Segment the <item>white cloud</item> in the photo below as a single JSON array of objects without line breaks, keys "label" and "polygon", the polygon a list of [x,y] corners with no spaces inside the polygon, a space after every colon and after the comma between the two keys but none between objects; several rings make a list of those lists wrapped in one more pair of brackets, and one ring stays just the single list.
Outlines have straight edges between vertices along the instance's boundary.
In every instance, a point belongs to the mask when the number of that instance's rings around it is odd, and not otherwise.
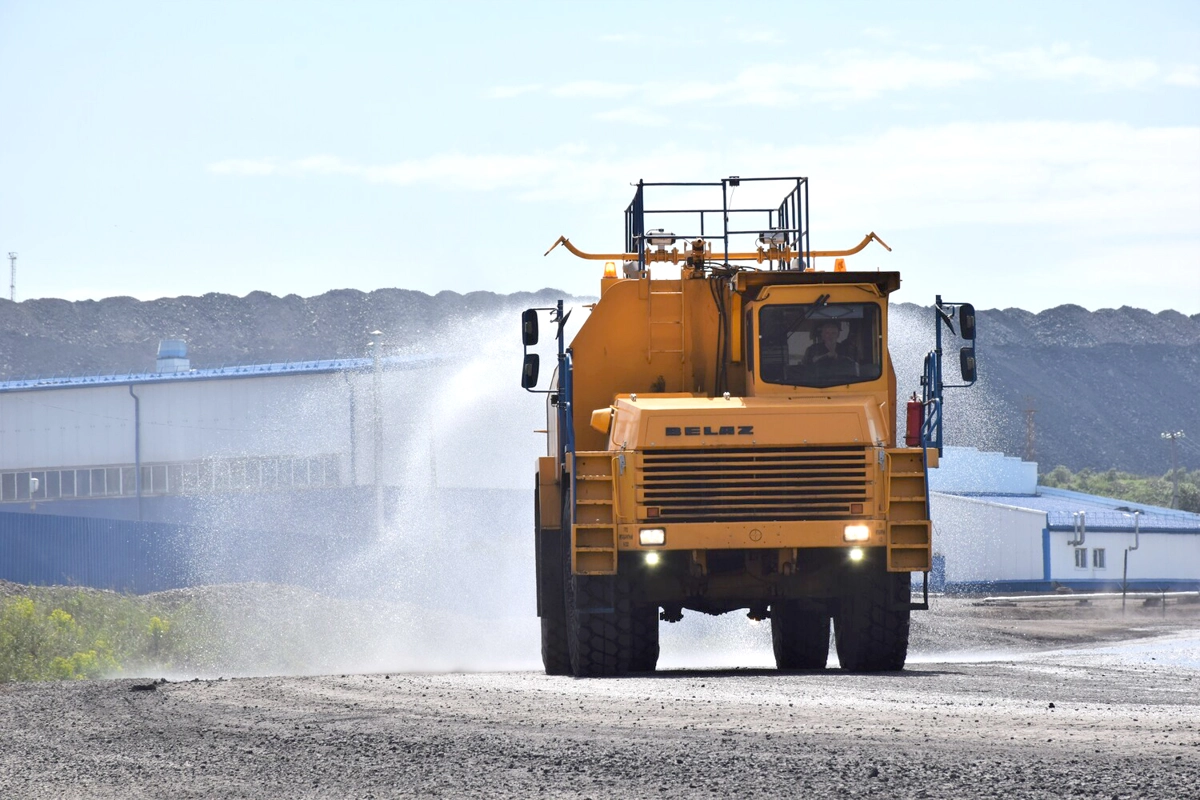
[{"label": "white cloud", "polygon": [[640,43],[646,40],[644,34],[636,33],[623,33],[599,35],[598,40],[605,43],[630,44]]},{"label": "white cloud", "polygon": [[277,167],[273,161],[269,159],[256,160],[240,159],[230,159],[208,165],[208,171],[218,174],[233,175],[268,175],[276,173]]},{"label": "white cloud", "polygon": [[[784,147],[735,141],[709,150],[668,146],[636,153],[574,145],[522,154],[444,154],[386,164],[359,164],[328,155],[288,161],[227,160],[210,165],[210,171],[224,175],[318,177],[340,176],[393,185],[441,184],[478,190],[504,190],[525,201],[588,202],[624,189],[628,179],[691,180],[733,173],[745,175],[808,174],[813,180],[813,205],[824,229],[851,230],[874,226],[881,232],[958,225],[1031,225],[1055,227],[1067,235],[1108,238],[1136,235],[1200,236],[1200,127],[1136,128],[1119,123],[1030,122],[960,123],[922,128],[897,128],[875,136],[846,139],[833,144]],[[634,108],[612,114],[639,113]]]},{"label": "white cloud", "polygon": [[[1200,66],[1191,63],[1166,67],[1147,59],[1112,60],[1096,57],[1064,43],[1049,47],[1000,52],[981,50],[955,58],[900,52],[878,55],[859,50],[833,53],[818,61],[764,63],[747,67],[730,79],[710,81],[652,81],[636,84],[585,79],[543,88],[537,86],[521,87],[521,92],[544,91],[556,97],[582,99],[636,99],[656,105],[691,103],[705,101],[736,105],[778,106],[805,102],[839,104],[872,100],[886,94],[924,90],[943,90],[971,83],[1006,80],[1073,83],[1095,91],[1132,90],[1162,85],[1186,88],[1200,87]],[[737,35],[759,42],[769,41],[770,31],[743,31]],[[515,97],[514,87],[498,87],[490,92],[492,97]]]},{"label": "white cloud", "polygon": [[638,89],[633,85],[594,80],[578,81],[560,85],[549,90],[554,96],[573,98],[593,98],[612,99],[625,97]]},{"label": "white cloud", "polygon": [[758,30],[745,30],[739,31],[735,34],[736,38],[740,43],[747,44],[781,44],[786,41],[778,31],[770,29],[760,29]]},{"label": "white cloud", "polygon": [[593,114],[593,118],[602,121],[620,122],[649,127],[658,127],[665,126],[670,121],[667,116],[639,107],[627,107]]},{"label": "white cloud", "polygon": [[1183,65],[1173,68],[1164,78],[1164,83],[1175,86],[1186,87],[1200,87],[1200,66],[1196,65]]},{"label": "white cloud", "polygon": [[525,84],[527,85],[507,86],[502,86],[494,87],[488,91],[487,96],[493,99],[509,99],[523,95],[539,91],[544,87],[540,84]]},{"label": "white cloud", "polygon": [[1165,81],[1165,71],[1152,61],[1144,59],[1124,60],[1107,60],[1077,52],[1067,44],[1057,44],[1048,49],[1033,48],[1005,53],[983,54],[980,59],[982,63],[996,68],[999,73],[1036,81],[1083,81],[1100,90],[1137,88],[1156,81]]}]

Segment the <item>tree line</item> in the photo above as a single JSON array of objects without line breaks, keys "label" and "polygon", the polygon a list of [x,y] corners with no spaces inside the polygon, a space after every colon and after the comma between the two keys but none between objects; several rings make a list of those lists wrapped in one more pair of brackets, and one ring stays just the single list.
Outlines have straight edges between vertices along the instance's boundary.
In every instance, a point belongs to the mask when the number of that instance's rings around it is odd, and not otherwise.
[{"label": "tree line", "polygon": [[1074,473],[1061,464],[1039,478],[1040,484],[1053,488],[1060,488],[1125,500],[1135,503],[1165,507],[1171,507],[1174,482],[1178,478],[1178,496],[1174,508],[1200,514],[1200,470],[1189,471],[1183,468],[1168,472],[1161,476],[1143,476],[1110,469],[1106,471],[1094,471],[1088,467]]}]

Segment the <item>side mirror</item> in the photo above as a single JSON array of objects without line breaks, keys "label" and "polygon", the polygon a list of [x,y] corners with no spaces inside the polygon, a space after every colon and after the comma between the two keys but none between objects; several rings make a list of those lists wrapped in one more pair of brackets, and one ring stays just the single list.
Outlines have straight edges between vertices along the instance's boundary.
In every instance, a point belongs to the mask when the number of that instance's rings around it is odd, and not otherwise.
[{"label": "side mirror", "polygon": [[961,338],[968,341],[974,341],[976,337],[975,318],[975,311],[973,305],[969,304],[962,304],[959,308],[958,314],[960,325]]},{"label": "side mirror", "polygon": [[960,349],[960,370],[963,381],[969,384],[975,382],[977,376],[975,352],[974,347],[968,346]]},{"label": "side mirror", "polygon": [[533,353],[525,354],[523,365],[521,383],[523,389],[530,389],[536,387],[538,379],[540,362],[538,354]]},{"label": "side mirror", "polygon": [[[523,345],[527,347],[532,346],[537,344],[539,336],[537,310],[530,309],[522,312],[522,335]],[[536,364],[535,366],[535,376],[536,374]]]}]

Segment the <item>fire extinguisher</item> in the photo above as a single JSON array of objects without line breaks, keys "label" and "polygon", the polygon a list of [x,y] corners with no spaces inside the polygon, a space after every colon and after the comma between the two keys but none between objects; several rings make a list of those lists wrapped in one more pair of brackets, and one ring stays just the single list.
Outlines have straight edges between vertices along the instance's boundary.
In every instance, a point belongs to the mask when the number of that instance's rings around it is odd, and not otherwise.
[{"label": "fire extinguisher", "polygon": [[924,404],[917,399],[915,391],[907,404],[907,421],[905,441],[908,447],[919,447],[921,443],[921,429],[923,425],[924,411]]}]

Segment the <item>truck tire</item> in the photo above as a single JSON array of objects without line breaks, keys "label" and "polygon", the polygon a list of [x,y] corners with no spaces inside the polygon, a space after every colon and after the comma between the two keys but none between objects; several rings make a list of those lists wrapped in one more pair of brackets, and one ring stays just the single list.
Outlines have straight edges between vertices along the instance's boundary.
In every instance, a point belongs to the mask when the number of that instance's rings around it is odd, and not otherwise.
[{"label": "truck tire", "polygon": [[541,528],[540,505],[540,489],[535,481],[535,536],[538,603],[540,617],[542,662],[547,675],[568,675],[571,671],[566,632],[566,615],[562,582],[562,532],[558,530],[545,530]]},{"label": "truck tire", "polygon": [[555,619],[545,613],[541,618],[541,649],[542,661],[546,675],[566,675],[571,674],[571,666],[566,635],[565,610]]},{"label": "truck tire", "polygon": [[864,672],[903,670],[908,649],[910,610],[910,576],[908,572],[890,573],[881,559],[860,565],[864,568],[848,581],[850,591],[841,598],[834,620],[836,649],[841,667],[846,670]]},{"label": "truck tire", "polygon": [[618,580],[616,575],[573,575],[571,570],[570,547],[564,546],[565,627],[571,671],[576,678],[618,676],[628,672],[633,646],[631,607],[627,582]]},{"label": "truck tire", "polygon": [[572,672],[567,637],[567,624],[562,572],[560,567],[562,560],[562,537],[559,531],[548,532],[543,531],[539,545],[542,549],[541,557],[538,567],[542,573],[542,579],[545,592],[542,600],[540,626],[541,630],[541,653],[543,666],[547,675],[568,675]]},{"label": "truck tire", "polygon": [[823,609],[807,608],[797,601],[786,600],[771,605],[771,619],[772,641],[777,668],[781,670],[824,670],[828,659],[830,639],[830,615]]},{"label": "truck tire", "polygon": [[635,606],[631,613],[632,647],[629,666],[630,672],[651,672],[655,670],[660,653],[659,638],[659,606]]}]

